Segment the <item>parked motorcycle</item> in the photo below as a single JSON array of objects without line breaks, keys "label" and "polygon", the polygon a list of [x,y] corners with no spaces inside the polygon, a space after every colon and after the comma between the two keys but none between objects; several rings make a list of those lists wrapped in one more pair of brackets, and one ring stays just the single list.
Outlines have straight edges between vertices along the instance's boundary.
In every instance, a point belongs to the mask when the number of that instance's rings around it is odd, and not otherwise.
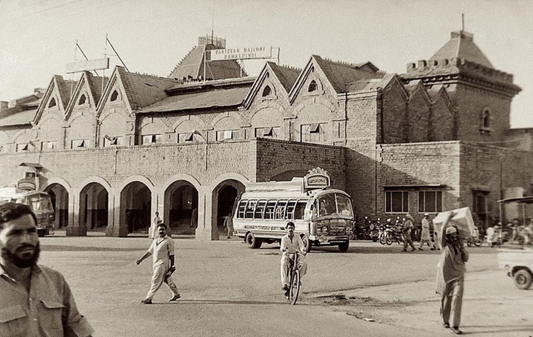
[{"label": "parked motorcycle", "polygon": [[385,239],[387,245],[391,245],[393,242],[397,242],[398,244],[402,244],[403,242],[402,229],[402,225],[395,225],[390,228],[385,231],[387,231]]},{"label": "parked motorcycle", "polygon": [[371,223],[369,229],[369,234],[370,238],[373,242],[377,242],[379,239],[379,228],[381,225],[380,217],[379,219],[378,217],[376,221]]}]

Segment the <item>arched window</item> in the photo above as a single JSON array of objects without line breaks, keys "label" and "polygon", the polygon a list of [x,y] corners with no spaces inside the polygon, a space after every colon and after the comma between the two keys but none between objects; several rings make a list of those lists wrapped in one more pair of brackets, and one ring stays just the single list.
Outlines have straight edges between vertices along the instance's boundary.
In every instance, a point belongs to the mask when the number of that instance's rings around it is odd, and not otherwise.
[{"label": "arched window", "polygon": [[52,108],[52,107],[56,106],[56,102],[55,98],[52,98],[49,103],[48,108]]},{"label": "arched window", "polygon": [[483,130],[484,129],[489,129],[491,126],[491,119],[490,112],[488,109],[484,109],[482,115],[482,119],[481,121]]},{"label": "arched window", "polygon": [[79,100],[78,105],[82,105],[85,104],[86,100],[86,96],[84,95],[82,95]]},{"label": "arched window", "polygon": [[111,98],[110,100],[112,101],[116,101],[117,100],[119,95],[117,90],[116,90],[112,93]]},{"label": "arched window", "polygon": [[312,80],[309,85],[308,88],[308,92],[313,92],[317,90],[318,88],[318,86],[315,80]]},{"label": "arched window", "polygon": [[264,89],[262,95],[262,97],[266,97],[270,95],[272,91],[270,87],[270,86],[267,85]]}]

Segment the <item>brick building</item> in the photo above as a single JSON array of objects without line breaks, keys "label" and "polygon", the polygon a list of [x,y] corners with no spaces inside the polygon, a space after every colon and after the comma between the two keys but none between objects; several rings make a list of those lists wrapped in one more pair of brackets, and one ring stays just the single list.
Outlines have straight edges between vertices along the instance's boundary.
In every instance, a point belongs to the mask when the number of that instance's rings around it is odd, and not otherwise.
[{"label": "brick building", "polygon": [[68,235],[86,235],[87,230],[103,228],[109,236],[126,236],[132,230],[146,230],[157,210],[176,233],[195,233],[198,239],[217,239],[221,219],[230,212],[234,201],[250,182],[285,180],[304,175],[310,168],[321,167],[329,172],[333,186],[345,190],[351,195],[360,216],[396,216],[409,212],[415,216],[465,206],[470,206],[481,222],[488,223],[498,215],[497,199],[531,192],[531,129],[510,130],[510,109],[512,98],[521,90],[513,82],[512,75],[496,70],[466,32],[455,32],[447,43],[428,60],[408,65],[406,74],[391,74],[380,71],[370,62],[355,64],[334,61],[313,55],[301,70],[268,62],[257,77],[248,77],[236,61],[210,61],[208,51],[226,46],[223,40],[202,38],[166,78],[130,72],[117,65],[109,78],[95,76],[85,71],[75,83],[54,75],[47,89],[36,89],[33,94],[0,106],[0,186],[11,185],[26,174],[37,174],[37,187],[53,195],[59,226],[66,227]]}]

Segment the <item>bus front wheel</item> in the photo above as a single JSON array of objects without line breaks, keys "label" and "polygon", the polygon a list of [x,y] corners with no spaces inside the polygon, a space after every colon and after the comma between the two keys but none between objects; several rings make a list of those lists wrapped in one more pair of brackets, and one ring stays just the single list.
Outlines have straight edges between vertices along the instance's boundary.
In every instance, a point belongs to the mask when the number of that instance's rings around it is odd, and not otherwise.
[{"label": "bus front wheel", "polygon": [[260,248],[262,244],[262,240],[258,238],[257,239],[253,233],[248,233],[246,236],[245,241],[249,248],[256,249]]},{"label": "bus front wheel", "polygon": [[341,252],[346,252],[348,250],[349,246],[349,241],[345,242],[344,242],[338,245],[340,253]]}]

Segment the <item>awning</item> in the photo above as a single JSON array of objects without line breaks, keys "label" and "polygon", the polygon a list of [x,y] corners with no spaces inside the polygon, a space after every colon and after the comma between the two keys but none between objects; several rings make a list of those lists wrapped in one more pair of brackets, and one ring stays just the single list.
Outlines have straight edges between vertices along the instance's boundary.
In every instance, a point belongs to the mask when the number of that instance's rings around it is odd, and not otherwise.
[{"label": "awning", "polygon": [[498,199],[498,203],[512,203],[510,202],[523,203],[529,204],[533,203],[533,196],[529,196],[525,197],[520,197],[510,198],[499,200]]},{"label": "awning", "polygon": [[24,162],[19,165],[20,166],[27,167],[31,167],[37,170],[39,170],[43,168],[42,165],[41,165],[37,163],[30,163]]},{"label": "awning", "polygon": [[409,185],[384,185],[383,188],[386,189],[428,189],[443,188],[447,186],[444,184],[411,184]]}]

